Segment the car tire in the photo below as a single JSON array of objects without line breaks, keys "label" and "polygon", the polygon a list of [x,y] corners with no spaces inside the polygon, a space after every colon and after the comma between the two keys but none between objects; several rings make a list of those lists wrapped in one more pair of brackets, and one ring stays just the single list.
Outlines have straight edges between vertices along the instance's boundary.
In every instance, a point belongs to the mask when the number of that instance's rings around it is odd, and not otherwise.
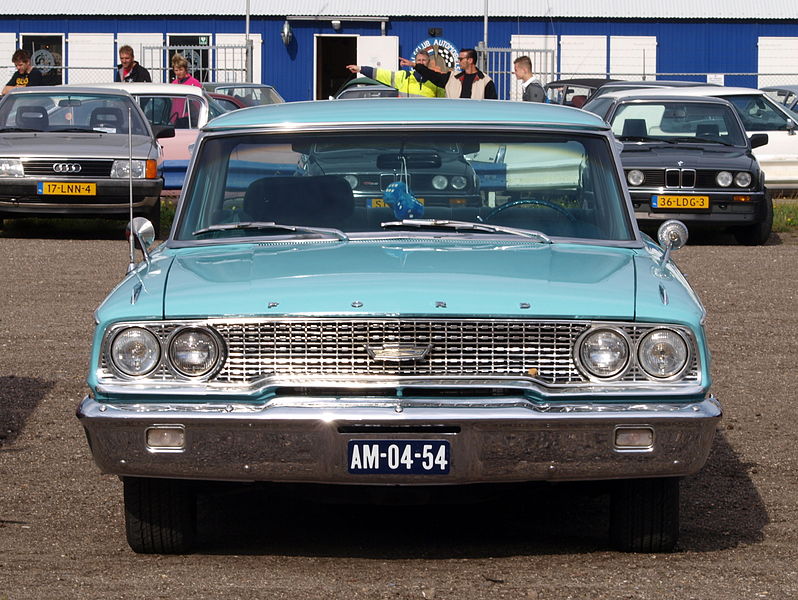
[{"label": "car tire", "polygon": [[759,223],[753,225],[737,228],[734,232],[734,236],[739,244],[752,246],[765,244],[768,240],[771,233],[773,222],[773,206],[771,194],[768,191],[764,199],[764,205],[765,215],[763,220]]},{"label": "car tire", "polygon": [[159,197],[154,206],[150,210],[147,215],[147,217],[151,222],[154,228],[155,234],[155,239],[161,239],[161,201]]},{"label": "car tire", "polygon": [[123,481],[126,533],[128,544],[134,552],[145,554],[184,554],[190,552],[195,540],[196,522],[196,493],[191,482],[180,480],[128,477],[124,477]]},{"label": "car tire", "polygon": [[654,478],[652,479],[632,479],[615,482],[611,494],[610,517],[610,535],[613,546],[619,550],[627,552],[670,552],[675,546],[679,532],[679,478]]}]

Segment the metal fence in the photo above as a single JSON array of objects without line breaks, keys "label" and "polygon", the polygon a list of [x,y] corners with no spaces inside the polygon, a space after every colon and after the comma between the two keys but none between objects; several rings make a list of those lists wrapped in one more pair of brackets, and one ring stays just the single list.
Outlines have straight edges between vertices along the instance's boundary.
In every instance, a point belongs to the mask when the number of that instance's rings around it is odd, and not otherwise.
[{"label": "metal fence", "polygon": [[172,57],[176,54],[181,54],[188,61],[188,72],[201,81],[236,82],[252,82],[252,40],[247,45],[185,46],[142,46],[143,62],[147,67],[154,82],[169,82],[175,77],[171,68]]},{"label": "metal fence", "polygon": [[521,82],[515,78],[513,61],[517,58],[523,56],[528,56],[532,64],[533,76],[544,84],[555,79],[556,60],[555,51],[550,49],[494,48],[486,48],[480,45],[477,49],[478,54],[479,68],[493,79],[499,99],[521,100],[522,94]]}]

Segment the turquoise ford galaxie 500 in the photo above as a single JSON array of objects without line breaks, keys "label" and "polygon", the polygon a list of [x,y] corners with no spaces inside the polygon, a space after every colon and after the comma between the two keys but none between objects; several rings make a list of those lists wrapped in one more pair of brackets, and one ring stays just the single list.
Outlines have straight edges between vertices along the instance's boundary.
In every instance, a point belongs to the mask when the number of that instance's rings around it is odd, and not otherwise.
[{"label": "turquoise ford galaxie 500", "polygon": [[[616,547],[636,552],[672,550],[678,537],[679,478],[697,472],[705,463],[722,409],[710,392],[709,356],[703,326],[705,310],[669,256],[686,241],[687,230],[677,220],[662,224],[657,243],[638,231],[612,133],[599,117],[568,107],[492,101],[380,99],[279,104],[230,113],[211,121],[200,134],[168,241],[152,250],[153,231],[144,217],[130,224],[145,256],[99,307],[88,381],[90,393],[77,410],[99,468],[123,479],[128,543],[138,553],[188,552],[195,539],[198,480],[413,486],[542,481],[608,480],[611,491],[610,537]],[[349,161],[329,160],[336,153],[347,154]]]}]

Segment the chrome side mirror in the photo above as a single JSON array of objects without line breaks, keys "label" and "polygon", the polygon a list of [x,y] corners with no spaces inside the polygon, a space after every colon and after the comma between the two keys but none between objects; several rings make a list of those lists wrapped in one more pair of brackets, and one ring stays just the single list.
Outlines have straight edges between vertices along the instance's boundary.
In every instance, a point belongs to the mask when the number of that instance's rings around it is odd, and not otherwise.
[{"label": "chrome side mirror", "polygon": [[[155,241],[155,232],[154,227],[150,221],[144,217],[134,217],[128,225],[126,229],[126,234],[129,239],[132,234],[134,240],[135,240],[142,251],[144,259],[150,265],[150,258],[149,249]],[[131,242],[131,250],[130,263],[128,267],[128,273],[136,267],[133,261],[132,246]]]},{"label": "chrome side mirror", "polygon": [[664,266],[670,258],[670,255],[673,250],[677,250],[683,247],[686,243],[688,239],[688,229],[681,221],[675,220],[667,220],[659,227],[657,237],[660,245],[665,251],[660,266]]}]

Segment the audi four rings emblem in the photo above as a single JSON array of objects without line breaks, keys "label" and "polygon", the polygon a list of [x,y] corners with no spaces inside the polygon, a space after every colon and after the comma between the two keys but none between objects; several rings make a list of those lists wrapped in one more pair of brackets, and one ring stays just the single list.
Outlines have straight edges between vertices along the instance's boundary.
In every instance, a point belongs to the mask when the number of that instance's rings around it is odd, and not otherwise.
[{"label": "audi four rings emblem", "polygon": [[79,163],[54,163],[52,166],[53,171],[57,173],[78,173],[83,169]]}]

